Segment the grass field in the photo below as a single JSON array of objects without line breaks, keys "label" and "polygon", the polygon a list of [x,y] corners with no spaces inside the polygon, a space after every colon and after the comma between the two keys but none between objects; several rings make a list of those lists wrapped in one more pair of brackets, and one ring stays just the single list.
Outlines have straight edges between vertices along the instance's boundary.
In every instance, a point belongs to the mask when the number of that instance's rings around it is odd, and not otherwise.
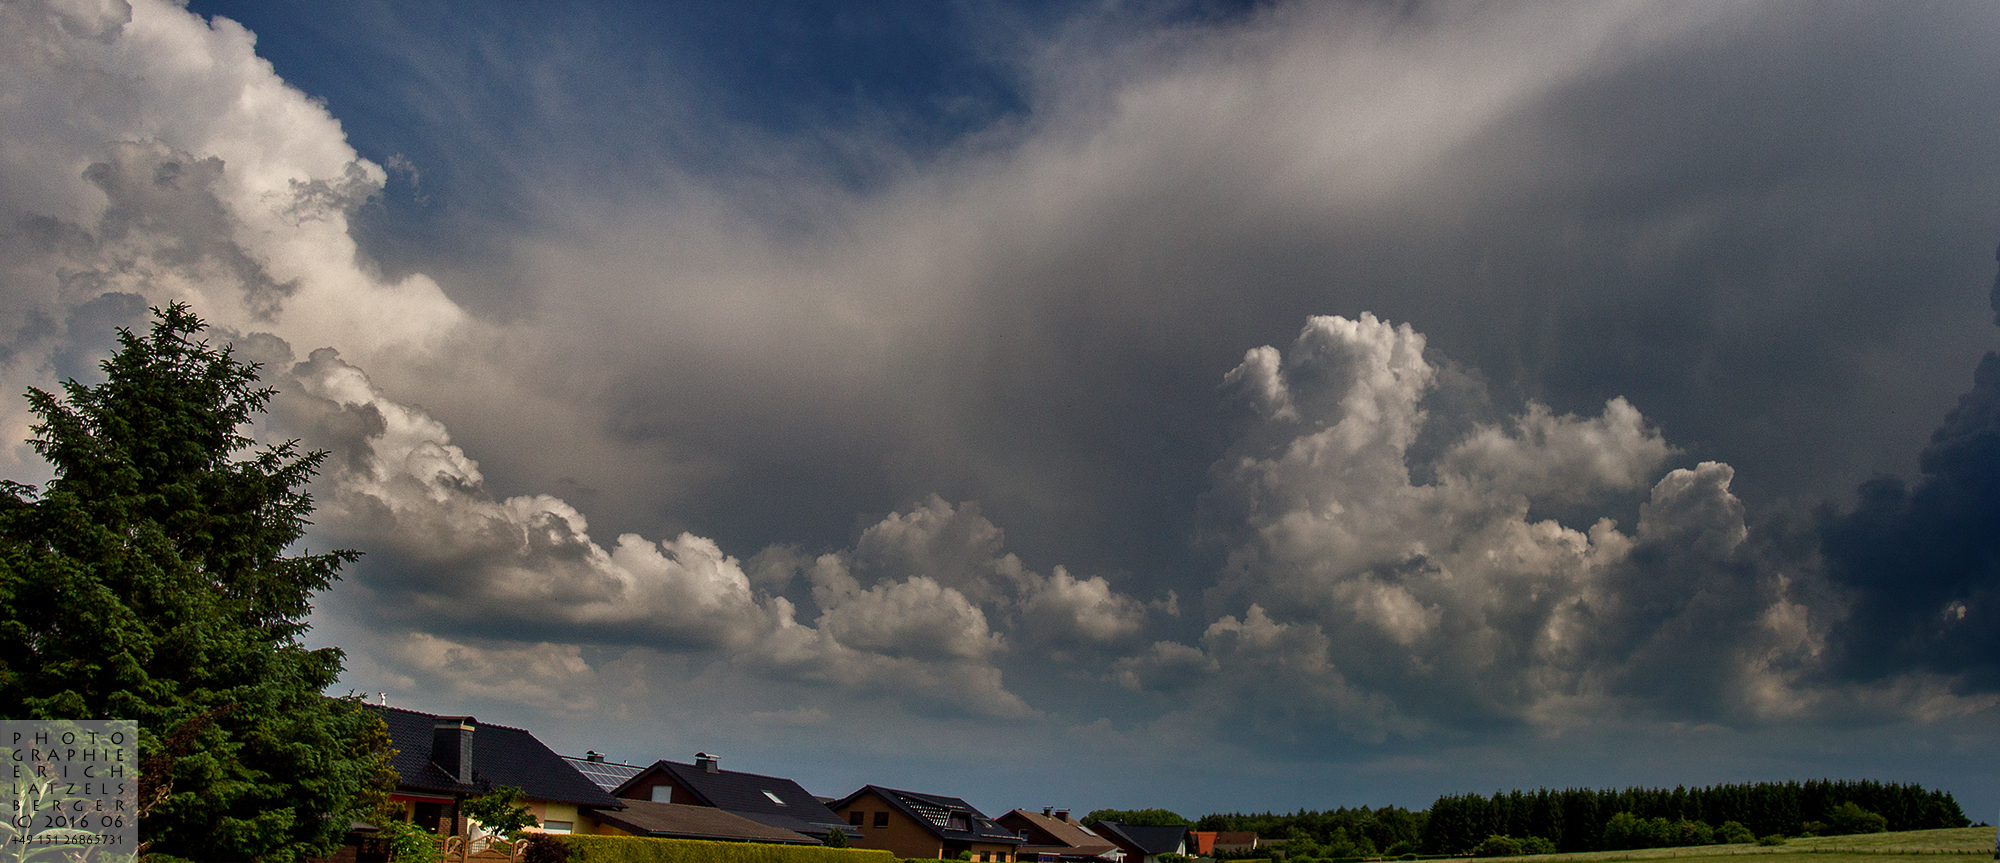
[{"label": "grass field", "polygon": [[[1783,861],[1748,861],[1739,859],[1751,855],[1811,856],[1796,863],[1917,863],[1928,858],[1944,863],[1966,863],[1993,855],[1996,830],[1992,827],[1964,828],[1822,837],[1795,838],[1780,847],[1749,844],[1686,847],[1548,855],[1509,859],[1543,861],[1671,861],[1675,863],[1779,863]],[[1895,856],[1896,862],[1881,858]]]}]

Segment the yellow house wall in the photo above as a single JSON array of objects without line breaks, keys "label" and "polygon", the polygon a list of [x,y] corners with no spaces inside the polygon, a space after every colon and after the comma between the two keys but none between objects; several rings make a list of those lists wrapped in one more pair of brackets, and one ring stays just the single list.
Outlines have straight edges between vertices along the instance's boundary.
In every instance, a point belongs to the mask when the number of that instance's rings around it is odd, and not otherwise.
[{"label": "yellow house wall", "polygon": [[[852,822],[851,812],[862,812],[862,822],[858,827],[863,837],[854,843],[855,847],[887,850],[903,858],[940,858],[943,848],[942,841],[927,829],[895,809],[878,795],[871,791],[856,799],[846,807],[834,810],[843,820]],[[888,823],[883,827],[874,827],[876,812],[888,812]]]},{"label": "yellow house wall", "polygon": [[583,822],[577,807],[573,804],[545,801],[527,801],[526,805],[539,823],[551,820],[572,822],[572,832],[585,832]]},{"label": "yellow house wall", "polygon": [[[862,838],[853,844],[860,848],[888,850],[900,857],[938,859],[944,856],[944,842],[923,825],[908,817],[872,791],[856,799],[847,806],[833,811],[853,827],[851,813],[859,811],[863,815],[861,824],[857,827],[862,833]],[[1003,844],[971,843],[969,847],[977,861],[982,853],[998,863],[1010,863],[1014,846]],[[874,826],[876,812],[888,812],[888,824],[879,828]]]}]

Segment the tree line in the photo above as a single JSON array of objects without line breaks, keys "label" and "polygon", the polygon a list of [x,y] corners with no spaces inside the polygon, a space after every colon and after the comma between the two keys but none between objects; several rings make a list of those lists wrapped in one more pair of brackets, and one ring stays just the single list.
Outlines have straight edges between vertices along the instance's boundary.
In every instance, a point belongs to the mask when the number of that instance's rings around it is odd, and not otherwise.
[{"label": "tree line", "polygon": [[1669,825],[1688,824],[1684,831],[1712,830],[1733,821],[1757,836],[1824,832],[1846,805],[1881,816],[1883,829],[1897,831],[1968,826],[1969,822],[1952,794],[1915,785],[1865,780],[1811,780],[1665,789],[1656,788],[1535,790],[1440,796],[1432,805],[1422,828],[1421,849],[1427,853],[1469,853],[1490,836],[1544,839],[1563,852],[1604,850],[1631,833],[1653,830],[1657,825],[1634,827],[1621,818],[1626,831],[1608,830],[1622,813],[1634,821],[1659,821]]},{"label": "tree line", "polygon": [[[1375,810],[1364,806],[1321,811],[1300,810],[1292,814],[1214,814],[1203,817],[1194,826],[1195,830],[1226,832],[1255,832],[1262,840],[1285,840],[1288,859],[1316,859],[1397,855],[1418,850],[1425,825],[1425,813],[1388,805]],[[1268,849],[1259,849],[1246,856],[1271,857]]]}]

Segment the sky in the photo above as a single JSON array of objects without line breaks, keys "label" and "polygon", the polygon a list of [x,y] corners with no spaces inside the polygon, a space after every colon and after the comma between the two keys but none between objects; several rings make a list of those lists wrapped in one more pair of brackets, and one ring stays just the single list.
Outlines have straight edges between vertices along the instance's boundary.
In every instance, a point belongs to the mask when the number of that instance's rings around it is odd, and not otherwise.
[{"label": "sky", "polygon": [[[986,811],[1166,807],[1185,814],[1427,804],[1441,793],[1866,777],[1952,790],[1975,821],[2000,817],[2000,103],[2000,8],[1988,3],[1228,3],[1187,0],[829,3],[0,1],[0,390],[98,380],[117,327],[144,327],[149,307],[185,301],[280,393],[250,434],[327,450],[308,549],[365,553],[316,604],[309,643],[347,652],[338,692],[527,728],[559,751],[640,763],[719,752],[724,767],[790,777],[826,797],[869,783],[963,797]],[[0,448],[4,476],[44,483],[50,468],[22,442]],[[25,442],[34,416],[18,398],[0,402],[0,432]]]}]

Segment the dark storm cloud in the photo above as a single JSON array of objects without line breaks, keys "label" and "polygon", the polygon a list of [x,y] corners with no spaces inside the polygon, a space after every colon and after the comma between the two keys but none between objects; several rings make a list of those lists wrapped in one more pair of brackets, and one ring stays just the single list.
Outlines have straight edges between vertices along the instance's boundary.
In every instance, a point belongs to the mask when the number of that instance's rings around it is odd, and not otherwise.
[{"label": "dark storm cloud", "polygon": [[[1835,632],[1840,671],[1869,681],[1917,668],[1955,677],[1967,689],[1990,692],[2000,688],[2000,353],[1987,353],[1975,370],[1972,390],[1963,395],[1921,453],[1921,477],[1912,485],[1896,477],[1879,477],[1861,485],[1858,505],[1850,512],[1828,515],[1824,528],[1826,556],[1834,580],[1855,593],[1853,613]],[[1994,308],[2000,315],[2000,279],[1996,279]]]},{"label": "dark storm cloud", "polygon": [[676,517],[738,548],[780,541],[835,548],[870,518],[928,493],[978,501],[1030,560],[1153,580],[1194,596],[1216,562],[1189,545],[1201,473],[1228,437],[1212,374],[1310,314],[1372,312],[1412,323],[1509,401],[1532,395],[1558,411],[1583,412],[1623,394],[1696,456],[1739,465],[1734,488],[1749,499],[1844,493],[1870,472],[1902,469],[1955,390],[1944,382],[1987,338],[1953,317],[1990,230],[1992,117],[1952,107],[1976,104],[1992,21],[1971,7],[1927,7],[1911,19],[1856,6],[1828,14],[1771,5],[1683,21],[1663,9],[1547,25],[1548,9],[1497,17],[1445,9],[1398,21],[1351,10],[1279,8],[1223,29],[1182,28],[1157,47],[1041,70],[1035,124],[918,161],[910,181],[868,198],[829,200],[818,174],[788,187],[809,227],[804,239],[727,207],[631,231],[637,212],[579,221],[605,241],[585,254],[553,256],[546,266],[661,313],[616,341],[625,367],[603,408],[634,442],[673,442],[701,452],[718,470],[670,507]]}]

